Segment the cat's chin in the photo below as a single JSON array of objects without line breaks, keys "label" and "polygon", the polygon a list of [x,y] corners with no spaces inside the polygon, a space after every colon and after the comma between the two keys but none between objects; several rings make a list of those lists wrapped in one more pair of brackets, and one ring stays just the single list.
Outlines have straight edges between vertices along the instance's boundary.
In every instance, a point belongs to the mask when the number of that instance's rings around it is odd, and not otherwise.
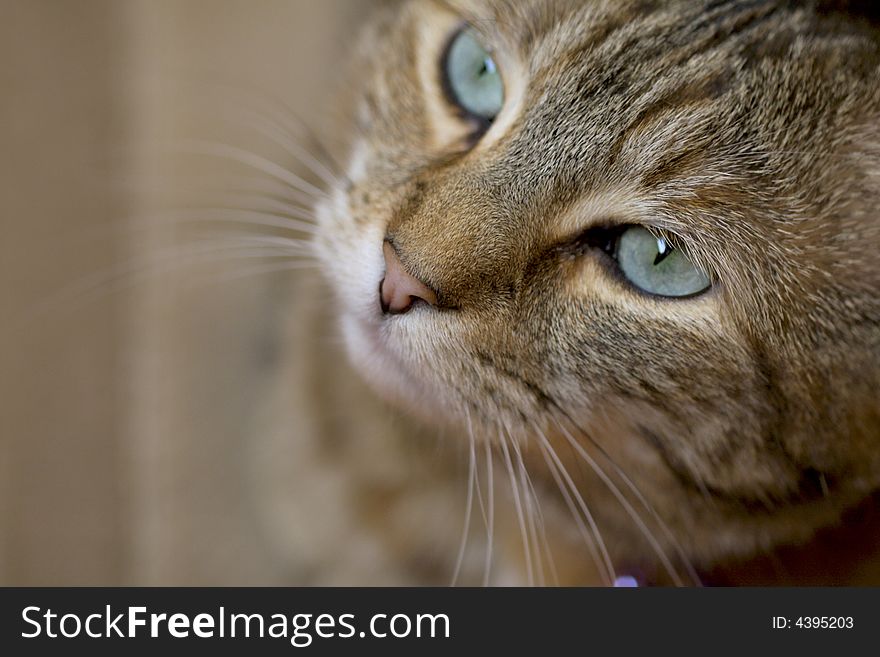
[{"label": "cat's chin", "polygon": [[453,421],[445,411],[439,391],[431,389],[425,381],[412,376],[396,354],[385,342],[378,325],[347,315],[342,318],[342,330],[349,358],[356,370],[380,398],[426,424],[436,425],[447,423],[439,420]]}]

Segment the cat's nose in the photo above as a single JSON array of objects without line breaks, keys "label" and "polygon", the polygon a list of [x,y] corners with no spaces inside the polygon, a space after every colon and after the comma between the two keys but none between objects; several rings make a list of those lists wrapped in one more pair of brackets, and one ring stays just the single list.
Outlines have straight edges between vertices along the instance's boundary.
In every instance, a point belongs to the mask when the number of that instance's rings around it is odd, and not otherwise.
[{"label": "cat's nose", "polygon": [[401,314],[407,312],[419,299],[433,306],[437,306],[438,300],[436,293],[424,283],[413,276],[404,268],[394,247],[390,242],[386,241],[382,244],[386,268],[385,276],[380,285],[380,301],[383,312],[390,314]]}]

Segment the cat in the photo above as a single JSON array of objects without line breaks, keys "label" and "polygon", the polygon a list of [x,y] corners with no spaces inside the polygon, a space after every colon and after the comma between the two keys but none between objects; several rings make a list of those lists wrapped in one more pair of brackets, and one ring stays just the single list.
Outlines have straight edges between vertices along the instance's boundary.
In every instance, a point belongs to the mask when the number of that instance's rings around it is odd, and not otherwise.
[{"label": "cat", "polygon": [[[317,206],[315,246],[326,285],[305,276],[297,288],[270,418],[276,436],[262,466],[288,483],[263,510],[282,534],[294,500],[320,499],[321,519],[310,532],[287,531],[282,541],[316,582],[459,583],[611,584],[626,575],[643,584],[701,584],[714,569],[809,541],[873,495],[880,483],[880,220],[880,44],[877,29],[849,3],[514,0],[414,0],[387,4],[374,15],[355,49],[353,75],[340,106],[351,109],[341,127],[350,136],[340,177]],[[335,346],[316,347],[333,325],[339,328],[355,377]],[[318,398],[334,417],[302,419]],[[464,520],[449,513],[449,499],[466,507]],[[308,438],[290,442],[286,422]],[[333,478],[314,470],[315,461],[329,464]]]}]

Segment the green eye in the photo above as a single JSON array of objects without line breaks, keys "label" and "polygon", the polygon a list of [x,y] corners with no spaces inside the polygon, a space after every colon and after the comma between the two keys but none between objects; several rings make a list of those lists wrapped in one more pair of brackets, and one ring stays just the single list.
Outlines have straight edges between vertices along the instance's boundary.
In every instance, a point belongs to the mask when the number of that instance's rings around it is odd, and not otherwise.
[{"label": "green eye", "polygon": [[680,249],[676,249],[663,238],[659,238],[643,227],[635,226],[626,229],[618,239],[615,256],[622,272],[631,283],[645,292],[666,297],[684,297],[699,293],[710,287],[711,282],[707,275],[695,266]]},{"label": "green eye", "polygon": [[451,100],[468,114],[486,122],[491,122],[502,109],[504,98],[503,84],[495,62],[487,49],[481,45],[472,31],[464,29],[455,36],[448,49],[444,64],[444,77]]}]

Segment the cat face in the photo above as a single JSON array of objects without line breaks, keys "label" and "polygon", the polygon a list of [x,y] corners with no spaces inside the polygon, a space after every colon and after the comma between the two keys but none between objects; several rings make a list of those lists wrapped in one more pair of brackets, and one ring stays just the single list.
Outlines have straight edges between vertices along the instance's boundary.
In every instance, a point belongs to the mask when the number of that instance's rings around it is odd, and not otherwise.
[{"label": "cat face", "polygon": [[[779,3],[528,2],[425,2],[395,6],[377,17],[358,51],[348,183],[317,209],[322,223],[318,246],[337,298],[350,358],[380,393],[428,421],[468,428],[495,446],[514,440],[537,481],[567,480],[588,500],[625,560],[677,544],[688,558],[707,561],[781,541],[802,538],[875,486],[880,472],[877,401],[880,306],[880,224],[874,215],[880,187],[878,48],[874,31],[845,17]],[[640,528],[626,505],[638,507],[652,531]]]}]

